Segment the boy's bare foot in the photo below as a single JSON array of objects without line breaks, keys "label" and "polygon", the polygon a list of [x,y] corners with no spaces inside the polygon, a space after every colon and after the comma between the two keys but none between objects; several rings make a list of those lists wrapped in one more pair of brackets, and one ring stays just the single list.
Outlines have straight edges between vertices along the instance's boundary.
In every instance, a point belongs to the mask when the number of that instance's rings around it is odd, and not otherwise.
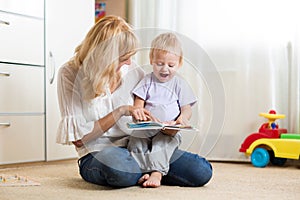
[{"label": "boy's bare foot", "polygon": [[150,177],[149,177],[143,182],[142,186],[145,187],[159,187],[161,184],[162,174],[159,172],[156,171],[151,173]]}]

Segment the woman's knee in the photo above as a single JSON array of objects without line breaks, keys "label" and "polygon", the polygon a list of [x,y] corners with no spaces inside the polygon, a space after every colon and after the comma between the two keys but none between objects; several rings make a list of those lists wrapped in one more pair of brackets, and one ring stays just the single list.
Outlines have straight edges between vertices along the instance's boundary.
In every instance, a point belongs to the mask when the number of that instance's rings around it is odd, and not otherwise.
[{"label": "woman's knee", "polygon": [[[203,186],[208,183],[211,179],[213,174],[213,169],[211,164],[204,158],[196,154],[180,150],[176,150],[173,155],[173,160],[171,164],[172,171],[176,173],[180,178],[183,182],[182,184],[185,186],[189,186],[196,187]],[[184,172],[181,171],[184,170]]]},{"label": "woman's knee", "polygon": [[138,164],[126,148],[114,147],[108,147],[99,152],[95,155],[96,157],[100,162],[103,166],[103,171],[102,171],[105,175],[106,180],[109,185],[119,187],[125,187],[135,185],[140,177],[142,176],[141,170]]},{"label": "woman's knee", "polygon": [[138,181],[142,174],[140,173],[132,173],[124,171],[117,170],[108,167],[106,170],[107,177],[106,178],[108,185],[115,187],[127,187],[136,185]]},{"label": "woman's knee", "polygon": [[200,170],[202,171],[198,171],[198,173],[195,177],[195,182],[196,186],[203,186],[207,184],[211,179],[213,175],[213,170],[212,165],[204,158],[200,158],[203,160],[199,163],[199,167],[203,168]]}]

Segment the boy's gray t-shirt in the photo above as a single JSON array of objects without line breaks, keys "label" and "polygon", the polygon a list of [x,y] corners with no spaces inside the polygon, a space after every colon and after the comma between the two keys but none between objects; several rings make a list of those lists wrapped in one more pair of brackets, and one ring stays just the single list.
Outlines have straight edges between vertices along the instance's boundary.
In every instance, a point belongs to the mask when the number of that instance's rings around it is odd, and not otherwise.
[{"label": "boy's gray t-shirt", "polygon": [[180,77],[176,75],[169,81],[163,83],[158,80],[152,72],[146,75],[133,90],[133,94],[145,100],[145,108],[151,112],[153,116],[154,116],[163,122],[166,121],[171,121],[176,119],[180,113],[180,107],[190,104],[191,106],[195,104],[197,100],[194,94],[192,89],[185,80]]}]

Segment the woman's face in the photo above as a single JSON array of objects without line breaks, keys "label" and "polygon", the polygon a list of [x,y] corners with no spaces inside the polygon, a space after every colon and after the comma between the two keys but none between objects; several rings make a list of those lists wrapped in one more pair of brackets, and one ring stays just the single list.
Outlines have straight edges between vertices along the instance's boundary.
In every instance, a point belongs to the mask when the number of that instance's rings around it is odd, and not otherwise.
[{"label": "woman's face", "polygon": [[151,64],[153,67],[153,72],[157,79],[161,82],[167,82],[173,78],[175,76],[176,72],[180,66],[180,65],[179,61],[180,57],[176,55],[171,53],[158,51],[159,52],[155,52],[154,55],[153,59],[151,60]]},{"label": "woman's face", "polygon": [[119,71],[123,65],[131,65],[131,57],[123,59],[122,58],[119,62],[119,64],[117,70],[118,71]]}]

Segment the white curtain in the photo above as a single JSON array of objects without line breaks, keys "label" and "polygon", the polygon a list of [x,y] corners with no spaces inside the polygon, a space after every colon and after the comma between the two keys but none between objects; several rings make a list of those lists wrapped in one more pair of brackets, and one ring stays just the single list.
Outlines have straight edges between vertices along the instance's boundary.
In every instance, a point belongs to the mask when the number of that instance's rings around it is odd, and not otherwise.
[{"label": "white curtain", "polygon": [[[288,45],[288,49],[289,70],[289,103],[288,101],[289,109],[289,116],[288,114],[289,120],[288,124],[289,130],[290,132],[299,133],[300,133],[300,78],[300,21],[297,21],[297,18],[293,18],[295,19],[295,24],[293,31],[294,35]],[[298,14],[298,16],[294,16],[299,18],[299,15],[296,11],[296,8],[294,12]]]},{"label": "white curtain", "polygon": [[199,131],[193,134],[183,133],[184,137],[182,148],[198,153],[212,160],[248,160],[243,154],[239,152],[239,148],[245,137],[251,133],[257,132],[260,125],[267,121],[258,114],[274,108],[278,113],[285,114],[286,118],[277,122],[281,128],[287,128],[289,132],[300,132],[299,120],[300,116],[299,96],[300,82],[300,65],[299,50],[300,46],[299,16],[297,9],[297,0],[204,0],[129,0],[129,21],[136,29],[142,44],[141,52],[137,56],[137,62],[149,70],[148,50],[151,40],[159,33],[169,31],[177,33],[181,38],[184,48],[184,65],[180,72],[190,83],[198,97],[199,102],[194,109],[192,123],[198,127]]}]

